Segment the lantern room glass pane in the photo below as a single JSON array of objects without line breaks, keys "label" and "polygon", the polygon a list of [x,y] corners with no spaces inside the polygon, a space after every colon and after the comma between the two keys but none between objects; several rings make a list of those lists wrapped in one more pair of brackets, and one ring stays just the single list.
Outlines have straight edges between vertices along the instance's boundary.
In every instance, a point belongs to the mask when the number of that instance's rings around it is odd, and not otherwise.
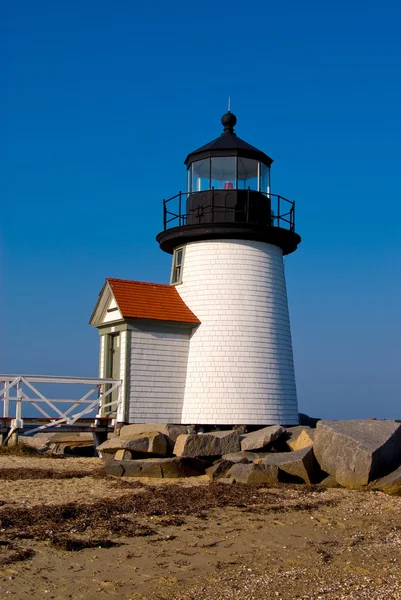
[{"label": "lantern room glass pane", "polygon": [[250,189],[258,191],[259,189],[259,168],[260,162],[255,160],[246,158],[238,157],[238,189]]},{"label": "lantern room glass pane", "polygon": [[208,190],[210,189],[210,159],[205,159],[203,160],[197,161],[191,164],[190,170],[191,172],[191,185],[189,191],[194,192]]},{"label": "lantern room glass pane", "polygon": [[211,185],[216,189],[224,189],[228,190],[236,188],[236,157],[213,157],[211,160]]},{"label": "lantern room glass pane", "polygon": [[268,193],[269,183],[269,168],[261,162],[260,167],[260,191],[266,194]]}]

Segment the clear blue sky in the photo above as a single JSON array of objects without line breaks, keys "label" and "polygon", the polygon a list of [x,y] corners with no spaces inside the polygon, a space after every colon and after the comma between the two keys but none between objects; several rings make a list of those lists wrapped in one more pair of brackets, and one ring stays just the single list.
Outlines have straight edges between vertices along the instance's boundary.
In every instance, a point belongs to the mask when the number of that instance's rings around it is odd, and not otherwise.
[{"label": "clear blue sky", "polygon": [[297,228],[303,240],[297,252],[286,259],[286,266],[300,411],[327,418],[401,418],[401,89],[400,4],[397,0],[378,2],[367,0],[254,2],[211,2],[66,0],[9,0],[9,7],[3,4],[0,114],[3,121],[1,141],[0,304],[0,372],[97,376],[98,334],[87,323],[106,276],[167,283],[171,258],[160,251],[154,237],[162,228],[162,199],[185,187],[185,154],[219,135],[228,95],[238,119],[236,133],[274,158],[271,191],[297,201]]}]

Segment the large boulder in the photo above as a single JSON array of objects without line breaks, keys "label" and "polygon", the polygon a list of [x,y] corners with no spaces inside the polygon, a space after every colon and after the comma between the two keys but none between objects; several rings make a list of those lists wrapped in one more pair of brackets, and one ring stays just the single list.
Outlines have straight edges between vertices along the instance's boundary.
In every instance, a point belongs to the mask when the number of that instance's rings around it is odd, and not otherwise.
[{"label": "large boulder", "polygon": [[278,481],[278,467],[274,465],[252,464],[254,463],[246,464],[236,463],[227,471],[226,476],[237,483],[259,483],[276,484]]},{"label": "large boulder", "polygon": [[312,446],[295,451],[280,453],[271,453],[264,458],[255,460],[255,465],[272,466],[276,466],[279,470],[279,481],[302,481],[309,484],[318,481],[321,477],[321,471],[314,455]]},{"label": "large boulder", "polygon": [[135,478],[139,477],[158,478],[180,478],[194,476],[198,476],[205,473],[203,461],[199,461],[173,457],[171,458],[150,458],[139,460],[132,460],[112,461],[105,465],[105,470],[107,475],[119,478]]},{"label": "large boulder", "polygon": [[349,421],[321,421],[317,423],[314,445],[315,455],[322,469],[335,477],[336,481],[344,487],[356,488],[366,485],[373,480],[384,476],[401,465],[401,424],[391,421],[367,420],[351,420]]},{"label": "large boulder", "polygon": [[380,479],[373,482],[370,486],[372,490],[379,491],[392,495],[401,496],[401,466],[391,473],[384,477]]},{"label": "large boulder", "polygon": [[219,456],[240,451],[240,440],[237,431],[218,431],[202,434],[191,434],[178,436],[177,440],[174,447],[174,454],[177,456],[196,457]]},{"label": "large boulder", "polygon": [[279,425],[276,425],[263,428],[245,435],[241,440],[241,451],[255,451],[260,450],[270,444],[276,440],[285,432],[285,428]]},{"label": "large boulder", "polygon": [[124,426],[121,428],[119,437],[124,440],[131,439],[135,436],[146,433],[157,432],[164,434],[174,442],[175,442],[178,436],[184,434],[192,433],[194,429],[193,426],[169,424],[153,423],[149,423],[145,424],[132,424]]},{"label": "large boulder", "polygon": [[119,450],[125,450],[130,451],[132,455],[136,454],[157,457],[164,457],[170,455],[168,438],[164,434],[156,432],[147,433],[132,435],[130,439],[121,439],[121,436],[116,438],[110,439],[99,445],[97,449],[99,453],[114,454]]}]

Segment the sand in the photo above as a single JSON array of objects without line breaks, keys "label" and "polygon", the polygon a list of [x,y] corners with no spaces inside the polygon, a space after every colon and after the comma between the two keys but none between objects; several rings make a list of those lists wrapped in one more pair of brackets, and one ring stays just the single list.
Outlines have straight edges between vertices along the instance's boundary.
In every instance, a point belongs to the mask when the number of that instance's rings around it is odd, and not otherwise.
[{"label": "sand", "polygon": [[104,477],[100,459],[57,459],[0,455],[0,598],[65,600],[142,599],[188,600],[199,598],[215,600],[228,598],[289,600],[352,599],[367,598],[371,600],[401,599],[401,498],[388,496],[379,492],[364,492],[308,486],[282,485],[275,487],[209,483],[206,477],[175,480],[125,482]]}]

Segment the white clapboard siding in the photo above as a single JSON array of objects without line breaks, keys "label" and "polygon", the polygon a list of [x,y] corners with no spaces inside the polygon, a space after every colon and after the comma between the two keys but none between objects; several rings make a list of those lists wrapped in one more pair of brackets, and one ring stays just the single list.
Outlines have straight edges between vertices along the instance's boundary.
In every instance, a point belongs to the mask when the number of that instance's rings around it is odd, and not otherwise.
[{"label": "white clapboard siding", "polygon": [[142,325],[131,331],[131,341],[129,379],[130,390],[129,397],[129,423],[160,422],[181,423],[182,410],[186,377],[189,343],[189,337],[192,330],[175,327],[167,327],[155,325]]}]

